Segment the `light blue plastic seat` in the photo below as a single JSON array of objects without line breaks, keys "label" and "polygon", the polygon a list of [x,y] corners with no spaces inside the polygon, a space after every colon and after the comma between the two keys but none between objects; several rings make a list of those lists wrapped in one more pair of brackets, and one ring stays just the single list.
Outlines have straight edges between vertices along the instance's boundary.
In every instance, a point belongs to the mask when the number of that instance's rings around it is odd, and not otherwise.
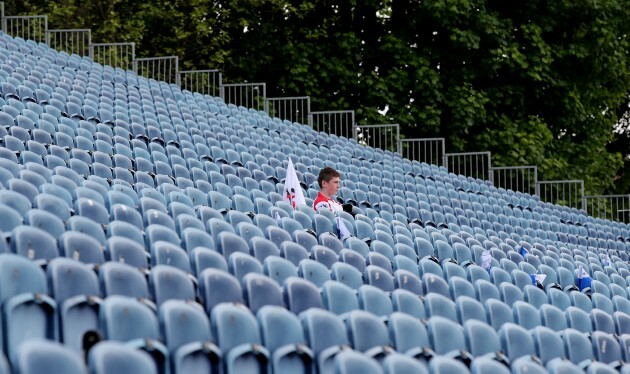
[{"label": "light blue plastic seat", "polygon": [[58,340],[58,321],[56,317],[57,303],[51,297],[47,296],[48,291],[46,278],[44,273],[36,264],[25,257],[14,254],[2,253],[0,257],[0,303],[4,311],[0,316],[6,328],[2,330],[4,350],[8,357],[13,357],[19,344],[29,339],[43,339]]},{"label": "light blue plastic seat", "polygon": [[12,364],[15,371],[25,374],[32,374],[46,372],[53,372],[73,374],[80,374],[86,372],[86,368],[84,363],[80,354],[58,343],[51,341],[32,339],[21,344],[12,361]]},{"label": "light blue plastic seat", "polygon": [[218,305],[212,310],[211,319],[212,334],[223,354],[224,369],[228,372],[248,372],[253,370],[258,371],[270,371],[270,355],[267,349],[261,346],[262,341],[257,321],[253,314],[244,306],[223,303]]},{"label": "light blue plastic seat", "polygon": [[242,279],[243,296],[245,301],[252,313],[257,313],[262,308],[267,305],[271,305],[284,306],[282,291],[279,285],[272,279],[262,274],[252,273],[247,273]]},{"label": "light blue plastic seat", "polygon": [[221,367],[221,352],[216,345],[212,343],[212,338],[210,322],[203,309],[199,304],[177,300],[169,300],[160,305],[159,316],[161,331],[171,355],[171,370],[175,372],[187,371],[194,372],[202,372],[219,371]]},{"label": "light blue plastic seat", "polygon": [[308,281],[295,277],[289,277],[284,281],[283,290],[284,302],[288,309],[294,313],[298,314],[310,308],[323,308],[323,304],[320,292],[317,287]]},{"label": "light blue plastic seat", "polygon": [[524,356],[536,354],[534,343],[532,338],[528,331],[522,327],[512,323],[506,323],[498,331],[502,347],[508,358],[512,361]]},{"label": "light blue plastic seat", "polygon": [[343,322],[334,314],[322,309],[312,308],[299,315],[301,320],[306,340],[316,359],[317,366],[321,372],[329,372],[334,370],[334,357],[341,351],[343,347],[349,345],[348,337]]},{"label": "light blue plastic seat", "polygon": [[78,353],[82,351],[84,335],[89,331],[98,331],[98,309],[101,302],[98,278],[89,266],[74,260],[60,257],[53,260],[47,265],[47,275],[52,294],[60,307],[59,311],[61,323],[60,336],[64,344]]},{"label": "light blue plastic seat", "polygon": [[59,256],[58,252],[56,240],[46,231],[30,226],[17,226],[12,230],[10,243],[12,252],[38,262],[39,263],[43,263]]},{"label": "light blue plastic seat", "polygon": [[158,320],[152,309],[140,300],[118,295],[112,295],[104,300],[99,311],[100,329],[104,339],[125,342],[128,348],[132,348],[147,350],[151,350],[151,355],[159,371],[168,369],[169,355],[168,349],[164,344],[159,341],[160,336]]},{"label": "light blue plastic seat", "polygon": [[112,341],[104,341],[97,344],[89,351],[88,360],[89,371],[98,374],[103,374],[113,372],[124,374],[129,374],[141,372],[149,374],[157,374],[157,367],[149,354],[138,350],[131,350],[123,343]]},{"label": "light blue plastic seat", "polygon": [[185,272],[175,267],[167,265],[157,265],[152,268],[149,275],[149,288],[154,297],[155,302],[158,306],[167,300],[175,299],[180,300],[195,300],[195,293],[194,286],[191,280]]},{"label": "light blue plastic seat", "polygon": [[259,309],[257,313],[257,319],[261,329],[262,340],[265,346],[270,351],[272,364],[274,372],[308,372],[313,371],[314,358],[313,353],[310,349],[306,347],[306,341],[300,320],[293,314],[281,307],[268,305]]}]

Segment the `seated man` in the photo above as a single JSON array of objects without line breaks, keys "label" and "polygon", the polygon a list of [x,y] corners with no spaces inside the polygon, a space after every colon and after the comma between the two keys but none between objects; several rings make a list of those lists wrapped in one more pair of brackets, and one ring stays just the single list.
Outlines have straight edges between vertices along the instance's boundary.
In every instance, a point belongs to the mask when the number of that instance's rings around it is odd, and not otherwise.
[{"label": "seated man", "polygon": [[318,184],[321,189],[313,203],[313,209],[317,211],[318,209],[323,208],[329,209],[332,212],[338,212],[343,210],[343,207],[333,198],[337,193],[340,187],[340,173],[331,167],[326,167],[320,170],[318,178]]}]

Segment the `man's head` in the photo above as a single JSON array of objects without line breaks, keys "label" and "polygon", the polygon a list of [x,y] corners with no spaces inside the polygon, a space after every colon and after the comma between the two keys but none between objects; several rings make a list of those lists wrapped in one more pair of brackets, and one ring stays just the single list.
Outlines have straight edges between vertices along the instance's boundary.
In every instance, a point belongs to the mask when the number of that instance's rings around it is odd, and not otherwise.
[{"label": "man's head", "polygon": [[318,183],[322,194],[327,197],[330,197],[337,194],[337,192],[340,187],[340,173],[334,169],[330,167],[324,167],[320,172],[318,178]]}]

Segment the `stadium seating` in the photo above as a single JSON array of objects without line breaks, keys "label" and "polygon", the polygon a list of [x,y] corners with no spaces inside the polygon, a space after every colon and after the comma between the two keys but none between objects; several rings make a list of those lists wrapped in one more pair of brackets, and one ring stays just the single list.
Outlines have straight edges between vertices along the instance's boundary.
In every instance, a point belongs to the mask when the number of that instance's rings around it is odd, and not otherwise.
[{"label": "stadium seating", "polygon": [[[630,226],[587,216],[583,211],[543,202],[536,196],[494,187],[490,182],[450,173],[445,168],[406,159],[394,153],[360,145],[354,140],[317,132],[307,126],[270,117],[267,113],[225,103],[222,99],[180,89],[177,85],[146,79],[130,71],[100,65],[88,58],[54,51],[46,45],[0,34],[0,267],[0,372],[118,372],[177,373],[223,371],[378,373],[556,372],[626,370],[630,359]],[[316,175],[324,165],[343,171],[339,198],[355,205],[353,214],[339,214],[352,237],[337,238],[339,224],[332,213],[301,205],[295,210],[281,199],[289,156],[311,204],[317,189]],[[482,256],[490,254],[490,269],[482,267]],[[547,276],[540,284],[532,280],[538,273]],[[584,273],[592,280],[583,288]]]}]

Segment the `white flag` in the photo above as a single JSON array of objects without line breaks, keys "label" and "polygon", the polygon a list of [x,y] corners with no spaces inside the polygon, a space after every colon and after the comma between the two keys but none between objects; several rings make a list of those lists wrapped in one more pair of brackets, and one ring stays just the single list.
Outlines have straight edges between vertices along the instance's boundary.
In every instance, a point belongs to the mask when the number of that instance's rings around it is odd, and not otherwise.
[{"label": "white flag", "polygon": [[295,170],[291,159],[289,157],[289,162],[288,164],[284,187],[283,200],[291,205],[295,210],[298,205],[306,205],[306,201]]},{"label": "white flag", "polygon": [[602,263],[605,266],[611,266],[611,259],[608,253],[606,256],[606,257]]},{"label": "white flag", "polygon": [[590,278],[589,274],[588,273],[584,268],[583,265],[580,265],[578,269],[578,276],[577,274],[578,279]]},{"label": "white flag", "polygon": [[547,275],[545,274],[535,274],[534,277],[536,281],[542,284],[546,278]]},{"label": "white flag", "polygon": [[588,273],[584,268],[583,265],[580,265],[577,271],[577,287],[578,287],[580,291],[582,291],[586,289],[590,289],[592,283],[592,279]]},{"label": "white flag", "polygon": [[351,236],[350,232],[345,225],[342,218],[337,216],[335,219],[337,226],[339,237],[342,241],[346,238]]},{"label": "white flag", "polygon": [[492,257],[489,251],[488,252],[487,250],[482,252],[482,268],[483,268],[488,271],[490,270],[492,262]]}]

